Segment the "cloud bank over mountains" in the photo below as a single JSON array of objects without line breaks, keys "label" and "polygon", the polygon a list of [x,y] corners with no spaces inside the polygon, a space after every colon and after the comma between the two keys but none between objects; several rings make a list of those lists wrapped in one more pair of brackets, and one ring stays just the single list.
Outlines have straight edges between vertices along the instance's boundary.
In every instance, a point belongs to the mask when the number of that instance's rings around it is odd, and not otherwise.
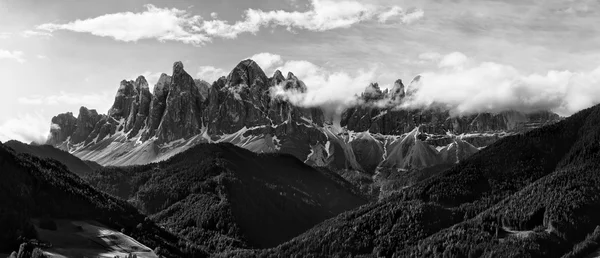
[{"label": "cloud bank over mountains", "polygon": [[155,39],[161,41],[176,41],[196,45],[202,45],[216,38],[234,39],[243,33],[250,33],[255,34],[265,27],[283,27],[290,31],[297,30],[324,31],[342,28],[348,28],[356,24],[368,21],[382,23],[394,22],[408,24],[416,21],[424,16],[424,12],[418,9],[408,12],[398,6],[379,6],[352,0],[337,1],[329,0],[312,0],[310,9],[303,12],[278,10],[268,11],[248,9],[244,12],[243,19],[232,23],[228,21],[218,19],[218,14],[212,13],[210,19],[191,14],[186,10],[163,8],[148,4],[145,11],[136,13],[126,12],[107,14],[92,18],[64,23],[48,23],[37,26],[40,34],[62,30],[85,33],[103,37],[110,37],[119,41],[132,42],[144,39]]},{"label": "cloud bank over mountains", "polygon": [[[382,101],[372,104],[381,107],[400,109],[415,109],[438,108],[446,109],[457,116],[483,112],[495,113],[512,110],[529,113],[544,110],[548,110],[567,116],[600,102],[600,67],[585,72],[557,71],[553,70],[543,74],[525,74],[510,65],[487,62],[478,63],[459,52],[444,55],[433,53],[425,53],[422,58],[434,62],[438,62],[438,69],[420,73],[420,79],[406,85],[407,91],[411,93],[402,101]],[[381,72],[376,66],[368,70],[361,70],[351,73],[341,71],[333,72],[306,61],[283,61],[280,56],[267,53],[263,53],[255,56],[258,64],[269,70],[278,69],[283,72],[292,71],[306,83],[308,89],[305,93],[289,91],[285,92],[281,86],[273,89],[273,95],[283,97],[297,105],[309,107],[319,106],[331,112],[338,112],[357,103],[357,96],[364,92],[368,85],[376,79]],[[402,78],[406,83],[411,81],[406,78]],[[390,82],[379,82],[385,85]]]}]

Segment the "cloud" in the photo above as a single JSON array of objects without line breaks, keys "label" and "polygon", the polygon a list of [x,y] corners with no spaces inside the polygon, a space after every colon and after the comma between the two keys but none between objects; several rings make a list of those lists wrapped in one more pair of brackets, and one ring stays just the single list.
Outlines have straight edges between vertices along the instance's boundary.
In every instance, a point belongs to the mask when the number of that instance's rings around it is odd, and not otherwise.
[{"label": "cloud", "polygon": [[40,55],[42,54],[35,56],[39,59],[47,59],[49,58],[45,55]]},{"label": "cloud", "polygon": [[284,73],[291,72],[297,77],[304,82],[307,88],[307,92],[289,91],[285,91],[282,84],[270,89],[272,96],[286,99],[296,105],[306,107],[319,107],[324,110],[326,114],[330,116],[339,115],[346,108],[354,104],[357,96],[364,91],[367,86],[375,79],[376,71],[375,67],[369,70],[360,70],[350,73],[339,71],[331,71],[325,68],[304,60],[291,60],[282,62],[284,64],[276,68]]},{"label": "cloud", "polygon": [[81,106],[81,105],[90,106],[105,106],[106,104],[111,102],[114,96],[106,92],[99,94],[81,94],[60,92],[59,94],[46,96],[39,95],[35,95],[26,97],[20,97],[17,99],[18,103],[28,105],[56,105],[61,104]]},{"label": "cloud", "polygon": [[83,20],[78,20],[62,24],[50,23],[39,25],[36,29],[52,32],[59,30],[66,30],[85,33],[103,37],[110,37],[116,40],[128,42],[133,42],[143,39],[156,39],[160,41],[177,41],[197,45],[201,45],[209,42],[214,38],[225,38],[232,39],[243,33],[257,33],[263,27],[271,27],[278,26],[285,27],[289,30],[300,29],[314,31],[323,31],[341,28],[347,28],[358,23],[369,21],[378,21],[383,23],[393,19],[403,23],[410,23],[423,16],[423,10],[418,10],[408,13],[398,6],[385,7],[367,4],[352,0],[335,1],[331,0],[311,0],[311,9],[304,12],[295,11],[291,12],[280,10],[268,11],[248,9],[244,12],[244,19],[231,24],[227,21],[217,19],[217,13],[211,13],[212,20],[205,20],[201,16],[189,14],[187,10],[160,8],[150,4],[146,5],[146,10],[138,13],[128,12],[109,14]]},{"label": "cloud", "polygon": [[414,22],[424,17],[424,11],[420,9],[417,9],[411,12],[405,12],[401,7],[397,6],[393,6],[392,8],[387,11],[383,12],[378,15],[378,20],[380,23],[384,23],[391,19],[399,17],[402,22],[402,23],[409,24]]},{"label": "cloud", "polygon": [[26,30],[20,33],[21,36],[26,38],[33,37],[51,37],[53,36],[51,33],[42,31],[38,31]]},{"label": "cloud", "polygon": [[201,44],[210,40],[208,37],[202,34],[192,32],[192,27],[201,22],[201,17],[197,15],[190,15],[184,10],[162,8],[158,8],[153,5],[148,4],[145,11],[140,13],[126,12],[121,13],[107,14],[93,18],[82,20],[78,20],[63,24],[48,23],[37,26],[37,29],[52,32],[59,30],[67,30],[77,32],[89,33],[93,35],[104,37],[110,37],[118,41],[131,42],[137,41],[143,39],[156,39],[160,41],[178,41],[193,44]]},{"label": "cloud", "polygon": [[4,32],[0,32],[0,39],[7,39],[12,37],[12,33]]},{"label": "cloud", "polygon": [[482,112],[498,112],[512,110],[526,112],[531,112],[543,110],[550,110],[562,115],[569,115],[600,102],[600,67],[588,72],[552,71],[542,74],[524,74],[512,66],[490,62],[485,62],[471,65],[466,56],[460,53],[452,53],[442,58],[439,70],[422,73],[419,81],[408,86],[409,90],[415,92],[398,107],[403,108],[419,108],[435,106],[448,108],[454,115],[468,114]]},{"label": "cloud", "polygon": [[26,61],[24,58],[23,59],[24,53],[20,51],[11,51],[0,49],[0,59],[10,59],[16,61],[20,63],[24,63]]},{"label": "cloud", "polygon": [[227,72],[224,70],[220,68],[216,68],[211,66],[201,66],[200,68],[199,66],[199,71],[196,76],[200,79],[204,80],[210,83],[211,83],[217,80],[222,76],[226,76]]},{"label": "cloud", "polygon": [[210,14],[211,18],[216,19],[218,18],[218,13],[214,12],[213,12]]},{"label": "cloud", "polygon": [[0,124],[0,141],[17,140],[25,143],[29,143],[33,142],[41,144],[46,142],[46,140],[49,134],[48,125],[49,118],[40,113],[31,114],[27,113],[28,114],[20,114],[15,117],[5,121]]},{"label": "cloud", "polygon": [[455,68],[463,66],[467,61],[468,60],[466,56],[462,53],[458,52],[454,52],[445,56],[444,55],[438,65],[440,67],[455,67]]},{"label": "cloud", "polygon": [[402,22],[406,24],[410,24],[419,20],[423,18],[425,13],[424,12],[423,10],[419,9],[412,12],[404,14],[400,17],[402,17]]},{"label": "cloud", "polygon": [[283,64],[283,60],[281,56],[280,55],[268,53],[265,52],[263,53],[256,54],[248,58],[256,62],[267,74],[272,74],[274,71],[275,66],[279,66],[279,65]]}]

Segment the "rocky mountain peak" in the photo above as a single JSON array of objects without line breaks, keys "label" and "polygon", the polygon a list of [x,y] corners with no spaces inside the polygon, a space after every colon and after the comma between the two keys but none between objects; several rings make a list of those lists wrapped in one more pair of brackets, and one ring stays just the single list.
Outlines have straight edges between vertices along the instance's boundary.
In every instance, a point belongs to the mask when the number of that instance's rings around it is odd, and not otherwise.
[{"label": "rocky mountain peak", "polygon": [[86,108],[82,106],[79,110],[79,114],[77,118],[77,127],[71,138],[71,143],[76,144],[85,141],[90,134],[91,134],[94,129],[96,124],[103,117],[98,114],[96,110],[92,109],[92,110]]},{"label": "rocky mountain peak", "polygon": [[301,92],[306,92],[307,88],[305,84],[300,80],[291,72],[289,72],[287,76],[287,81],[285,86],[284,87],[285,90],[295,90]]},{"label": "rocky mountain peak", "polygon": [[286,78],[285,78],[280,70],[276,70],[273,76],[270,80],[270,86],[273,86],[281,84],[282,82],[286,80]]},{"label": "rocky mountain peak", "polygon": [[136,90],[141,91],[139,90],[145,89],[149,89],[149,86],[147,81],[145,77],[141,75],[135,80],[135,82]]},{"label": "rocky mountain peak", "polygon": [[137,95],[138,91],[137,91],[133,81],[122,80],[119,88],[115,97],[114,103],[108,113],[108,115],[118,120],[125,117],[129,115],[132,101]]},{"label": "rocky mountain peak", "polygon": [[371,101],[383,99],[384,95],[380,88],[378,83],[371,83],[370,85],[366,87],[364,93],[363,92],[362,97],[366,102]]},{"label": "rocky mountain peak", "polygon": [[409,88],[405,90],[406,94],[404,95],[412,95],[414,94],[421,83],[422,78],[421,75],[417,75],[411,82],[408,87]]},{"label": "rocky mountain peak", "polygon": [[394,85],[391,90],[390,93],[391,100],[398,100],[404,98],[406,94],[405,89],[405,87],[401,79],[399,79],[395,81]]},{"label": "rocky mountain peak", "polygon": [[257,63],[252,60],[248,59],[247,60],[241,61],[232,71],[227,77],[229,86],[247,85],[251,88],[256,88],[265,89],[268,85],[268,78],[264,72]]},{"label": "rocky mountain peak", "polygon": [[173,75],[177,74],[183,71],[184,72],[185,72],[184,70],[184,66],[182,62],[180,61],[176,61],[173,65]]},{"label": "rocky mountain peak", "polygon": [[297,78],[292,72],[288,72],[287,77],[286,79],[289,80],[297,80]]},{"label": "rocky mountain peak", "polygon": [[[175,62],[173,66],[173,72],[164,103],[159,98],[158,103],[152,103],[157,105],[156,112],[152,112],[151,117],[160,117],[162,120],[158,122],[159,126],[156,130],[156,135],[161,143],[189,137],[200,133],[202,126],[202,112],[204,108],[204,99],[194,79],[185,71],[182,62]],[[160,109],[164,106],[164,110]]]},{"label": "rocky mountain peak", "polygon": [[54,144],[60,144],[69,138],[75,131],[77,127],[77,119],[71,111],[66,113],[60,114],[52,118],[51,122],[51,126],[50,135],[48,140],[48,144],[56,145]]}]

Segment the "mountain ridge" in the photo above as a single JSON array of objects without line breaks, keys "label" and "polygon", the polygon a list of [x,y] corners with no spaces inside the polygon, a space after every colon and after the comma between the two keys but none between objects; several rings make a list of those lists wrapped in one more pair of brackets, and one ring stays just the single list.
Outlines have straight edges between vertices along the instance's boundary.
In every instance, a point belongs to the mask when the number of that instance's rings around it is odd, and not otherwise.
[{"label": "mountain ridge", "polygon": [[[407,92],[401,80],[397,80],[391,90],[382,91],[376,83],[366,86],[365,93],[358,97],[360,105],[348,108],[341,115],[341,123],[337,125],[319,108],[298,107],[282,97],[271,93],[273,87],[280,86],[289,91],[306,92],[307,86],[290,71],[285,78],[279,70],[269,78],[256,62],[248,59],[240,62],[229,74],[218,79],[210,85],[189,75],[181,62],[174,63],[172,75],[162,74],[151,93],[145,79],[141,76],[134,81],[122,81],[113,105],[107,115],[98,115],[95,111],[82,107],[77,118],[70,113],[60,114],[52,119],[51,136],[47,142],[80,158],[111,166],[142,165],[167,159],[199,143],[229,142],[256,152],[277,152],[290,154],[301,160],[336,171],[347,170],[359,171],[367,176],[379,174],[396,174],[406,170],[421,170],[436,167],[444,167],[458,162],[502,137],[527,131],[559,120],[557,115],[547,112],[528,114],[509,111],[496,114],[484,113],[453,118],[448,111],[434,108],[421,110],[399,110],[372,104],[378,102],[401,103],[411,91]],[[404,139],[409,135],[418,136],[413,143],[428,150],[411,157],[407,151],[394,150],[394,142]],[[393,159],[408,160],[392,164],[384,161]],[[366,150],[373,147],[377,156]],[[358,138],[353,136],[363,134]]]}]

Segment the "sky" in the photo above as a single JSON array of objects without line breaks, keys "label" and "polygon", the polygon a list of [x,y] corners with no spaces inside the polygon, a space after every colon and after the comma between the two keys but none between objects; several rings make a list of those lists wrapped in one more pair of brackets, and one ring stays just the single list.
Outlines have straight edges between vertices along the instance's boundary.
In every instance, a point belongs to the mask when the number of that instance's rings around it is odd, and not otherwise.
[{"label": "sky", "polygon": [[[600,0],[590,0],[287,0],[156,1],[140,0],[0,0],[0,86],[2,91],[0,105],[0,141],[15,139],[26,142],[43,142],[48,134],[51,118],[59,113],[73,112],[76,117],[80,106],[86,106],[104,114],[111,106],[120,81],[144,75],[152,86],[162,72],[170,74],[174,61],[182,61],[187,72],[194,77],[211,82],[229,72],[241,60],[252,57],[270,77],[276,69],[293,73],[306,82],[309,91],[304,96],[291,96],[298,105],[342,109],[371,82],[377,82],[384,88],[391,87],[398,78],[418,91],[397,108],[423,107],[441,103],[457,115],[480,112],[551,110],[565,116],[600,102],[600,9]],[[409,84],[416,75],[423,75],[419,83]]]}]

